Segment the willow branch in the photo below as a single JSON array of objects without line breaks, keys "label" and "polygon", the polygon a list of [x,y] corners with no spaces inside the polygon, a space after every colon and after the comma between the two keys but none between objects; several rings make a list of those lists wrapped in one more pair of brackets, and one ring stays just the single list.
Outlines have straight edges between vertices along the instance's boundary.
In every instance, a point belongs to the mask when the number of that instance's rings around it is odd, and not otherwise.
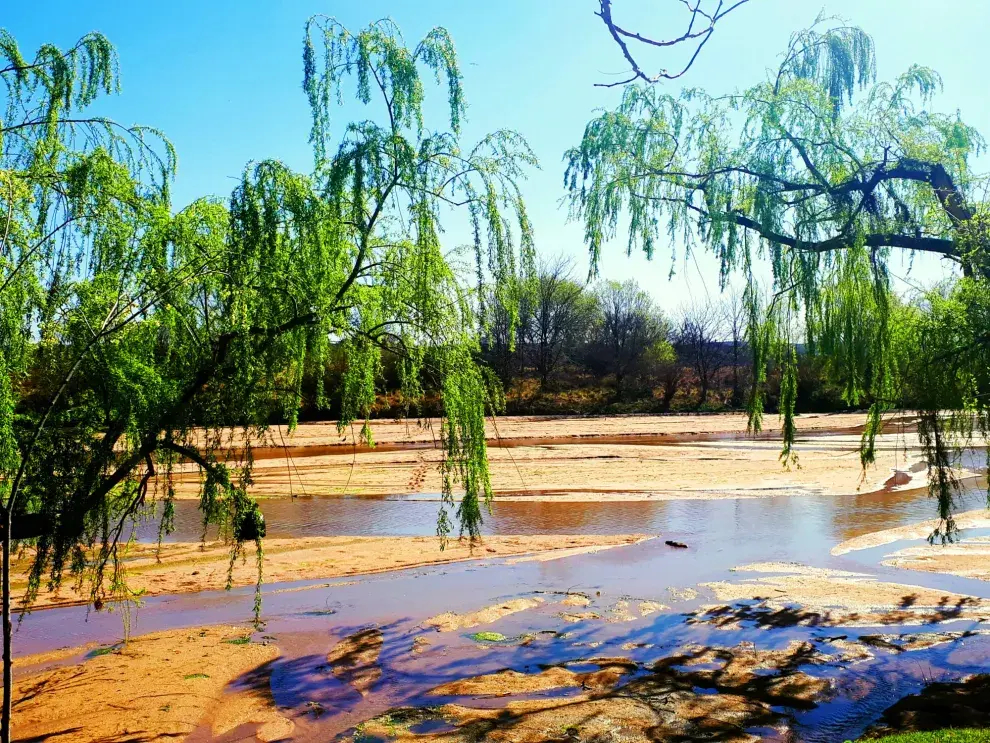
[{"label": "willow branch", "polygon": [[[725,0],[720,0],[714,12],[710,14],[701,9],[702,0],[696,0],[693,6],[686,0],[681,0],[690,13],[690,20],[684,33],[670,39],[655,39],[626,29],[615,23],[612,14],[612,0],[599,0],[600,8],[596,15],[600,17],[631,68],[631,76],[620,81],[609,83],[597,83],[596,87],[614,87],[628,84],[638,79],[652,84],[664,80],[676,80],[688,72],[713,34],[718,21],[742,5],[746,4],[749,0],[739,0],[725,8]],[[678,72],[673,73],[663,68],[656,75],[648,75],[637,61],[626,40],[657,48],[668,48],[694,41],[700,40],[685,66]],[[707,26],[696,30],[695,25],[699,15],[707,20]]]}]

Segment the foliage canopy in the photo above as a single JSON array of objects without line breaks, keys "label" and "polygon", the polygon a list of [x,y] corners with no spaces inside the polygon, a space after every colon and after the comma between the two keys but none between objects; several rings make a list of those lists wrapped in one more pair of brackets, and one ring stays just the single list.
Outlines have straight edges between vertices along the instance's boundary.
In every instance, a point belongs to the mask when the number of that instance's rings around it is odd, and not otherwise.
[{"label": "foliage canopy", "polygon": [[[259,577],[263,518],[246,491],[251,481],[251,446],[269,435],[271,421],[296,422],[304,373],[322,374],[331,345],[343,350],[347,368],[340,389],[342,428],[371,414],[384,349],[401,357],[402,395],[409,410],[431,389],[441,400],[444,489],[438,531],[477,535],[490,488],[483,426],[490,385],[478,364],[472,292],[440,242],[445,218],[461,210],[472,227],[478,280],[498,291],[532,255],[532,232],[517,183],[536,159],[519,135],[499,130],[467,149],[459,137],[466,106],[454,46],[444,29],[434,29],[416,46],[408,47],[394,24],[386,19],[354,35],[331,19],[315,16],[305,27],[303,86],[312,107],[313,173],[299,174],[278,161],[251,163],[229,199],[204,198],[174,212],[167,192],[175,161],[170,144],[153,129],[126,128],[88,113],[97,98],[118,88],[117,58],[108,40],[93,33],[66,52],[47,46],[25,61],[9,34],[0,38],[7,95],[0,180],[3,231],[0,270],[0,494],[8,533],[36,545],[30,593],[59,583],[67,570],[89,578],[94,602],[129,597],[118,557],[134,517],[160,513],[162,534],[168,531],[180,473],[200,470],[199,497],[204,525],[215,524],[232,540],[232,562],[245,541],[258,541]],[[364,121],[331,128],[331,114],[352,78],[357,98],[372,111]],[[447,90],[448,112],[438,131],[427,128],[424,107],[430,77]]]},{"label": "foliage canopy", "polygon": [[[603,112],[587,125],[581,143],[565,154],[572,215],[582,221],[593,264],[598,263],[603,245],[625,227],[627,247],[652,257],[661,243],[711,251],[720,261],[722,287],[734,271],[747,279],[748,339],[754,354],[753,386],[748,400],[752,427],[759,430],[768,364],[784,368],[780,407],[785,420],[784,457],[791,462],[797,363],[791,330],[801,321],[810,351],[826,357],[850,405],[871,404],[871,418],[862,445],[864,464],[872,460],[873,442],[885,410],[911,404],[923,414],[921,429],[946,535],[952,533],[950,451],[977,430],[987,434],[990,352],[986,307],[990,304],[990,234],[987,229],[986,177],[972,170],[971,161],[985,147],[982,137],[959,117],[929,110],[942,81],[935,71],[915,64],[891,82],[876,82],[873,40],[862,30],[821,16],[810,29],[793,35],[777,69],[764,80],[740,92],[716,96],[693,88],[673,96],[654,86],[629,86],[617,110]],[[907,308],[894,293],[888,264],[895,250],[931,254],[956,264],[964,278]],[[770,286],[760,287],[761,269],[769,264]]]}]

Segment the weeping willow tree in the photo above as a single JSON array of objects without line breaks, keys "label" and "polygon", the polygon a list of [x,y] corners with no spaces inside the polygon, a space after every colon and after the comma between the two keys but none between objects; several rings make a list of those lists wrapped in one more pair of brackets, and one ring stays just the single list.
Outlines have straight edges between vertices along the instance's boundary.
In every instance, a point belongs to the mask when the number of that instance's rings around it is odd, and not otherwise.
[{"label": "weeping willow tree", "polygon": [[[594,265],[606,242],[625,230],[627,247],[652,257],[659,245],[670,244],[671,253],[704,249],[718,257],[722,287],[735,272],[746,278],[749,340],[754,356],[753,384],[749,397],[750,426],[760,429],[769,367],[780,369],[785,460],[793,461],[796,360],[794,329],[801,327],[810,351],[824,357],[850,405],[870,404],[870,416],[860,449],[864,465],[873,461],[875,439],[889,410],[907,407],[920,412],[919,432],[942,522],[934,537],[951,538],[953,504],[958,485],[952,470],[961,447],[978,434],[987,435],[990,388],[990,236],[984,178],[970,164],[985,144],[977,132],[958,117],[929,110],[942,82],[936,71],[915,65],[891,82],[876,82],[874,43],[864,31],[821,16],[811,28],[793,35],[777,69],[764,80],[740,92],[716,96],[694,88],[672,96],[653,86],[629,86],[616,110],[602,113],[587,125],[581,143],[565,154],[572,217],[582,221]],[[959,279],[906,305],[893,291],[889,263],[896,254],[927,254],[955,265]]]},{"label": "weeping willow tree", "polygon": [[[432,387],[442,400],[443,500],[438,531],[478,535],[484,505],[491,497],[484,428],[490,385],[478,365],[473,297],[440,239],[447,217],[463,212],[478,279],[497,291],[531,261],[532,236],[517,181],[535,160],[521,137],[501,130],[466,149],[460,142],[465,103],[453,41],[439,28],[410,48],[389,20],[353,35],[331,19],[312,18],[303,41],[304,88],[312,108],[313,173],[300,174],[273,160],[249,165],[229,200],[203,199],[175,212],[167,190],[175,165],[170,144],[154,130],[124,127],[88,111],[118,86],[117,57],[106,38],[93,33],[66,51],[47,45],[27,60],[9,35],[0,36],[6,101],[0,137],[0,509],[2,519],[5,698],[2,742],[10,740],[11,548],[24,547],[31,566],[25,609],[42,588],[56,589],[67,575],[83,581],[96,608],[131,598],[121,560],[135,520],[158,514],[162,535],[171,529],[176,474],[192,466],[200,470],[199,504],[205,526],[216,525],[231,544],[231,565],[247,542],[256,542],[260,585],[264,519],[249,494],[252,444],[264,438],[271,420],[297,420],[304,374],[323,370],[331,345],[343,350],[347,369],[338,390],[319,389],[320,403],[332,392],[342,399],[342,427],[363,419],[366,440],[385,349],[401,357],[402,393],[410,406]],[[350,80],[369,118],[334,129],[330,116]],[[431,77],[447,91],[446,115],[438,132],[426,127],[423,104]]]}]

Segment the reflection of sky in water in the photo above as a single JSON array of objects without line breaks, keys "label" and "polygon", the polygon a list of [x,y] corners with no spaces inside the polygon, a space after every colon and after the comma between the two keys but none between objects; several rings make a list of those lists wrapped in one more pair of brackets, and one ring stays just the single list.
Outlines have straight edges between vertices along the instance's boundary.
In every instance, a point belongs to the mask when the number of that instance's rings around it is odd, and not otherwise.
[{"label": "reflection of sky in water", "polygon": [[[351,586],[341,578],[265,587],[265,633],[276,636],[283,655],[273,666],[272,687],[277,705],[299,710],[316,701],[327,711],[320,717],[301,715],[294,740],[326,740],[391,707],[443,702],[424,693],[442,682],[508,667],[535,673],[545,664],[620,655],[648,665],[690,643],[728,647],[747,640],[761,647],[782,648],[795,639],[816,642],[827,652],[827,638],[870,633],[976,629],[974,622],[956,622],[938,627],[829,628],[800,625],[771,631],[750,626],[728,630],[685,621],[685,614],[714,601],[704,589],[696,600],[679,601],[668,590],[716,580],[740,580],[754,576],[729,572],[732,567],[754,561],[793,561],[876,574],[883,579],[990,597],[990,583],[879,567],[882,557],[912,542],[902,542],[832,558],[828,552],[835,543],[857,535],[933,517],[934,505],[924,490],[844,496],[809,495],[746,499],[584,503],[496,502],[485,531],[504,534],[651,533],[688,542],[689,550],[671,550],[660,540],[554,561],[511,564],[498,560],[414,569],[364,577]],[[878,651],[875,659],[849,666],[810,666],[807,672],[835,679],[835,698],[797,716],[797,740],[829,741],[853,738],[897,698],[919,690],[927,678],[952,679],[985,669],[990,639],[981,635],[924,650],[901,653]],[[387,535],[432,534],[435,525],[437,502],[342,497],[262,501],[271,537],[347,534]],[[149,599],[135,616],[134,634],[169,628],[244,621],[251,616],[252,588]],[[23,620],[15,644],[19,655],[96,640],[110,643],[121,635],[120,615],[90,614],[82,607],[37,612]],[[546,604],[481,627],[511,637],[534,634],[531,644],[481,648],[462,633],[423,632],[424,618],[446,611],[467,612],[512,597],[542,591]],[[326,653],[337,639],[373,624],[385,633],[381,683],[365,698],[326,671]],[[655,600],[673,608],[634,622],[564,622],[555,592],[581,591],[593,599],[589,610],[606,615],[617,600]],[[198,539],[200,522],[194,502],[178,502],[176,539]],[[986,492],[974,487],[960,502],[961,511],[984,505]],[[432,647],[422,655],[410,654],[413,638],[425,634]],[[626,649],[629,642],[653,647]]]},{"label": "reflection of sky in water", "polygon": [[[716,580],[738,580],[753,576],[729,572],[730,567],[752,561],[787,559],[823,566],[875,572],[888,579],[990,596],[990,586],[976,581],[877,568],[876,561],[905,542],[834,558],[827,552],[835,540],[821,529],[823,515],[830,512],[819,502],[799,507],[800,499],[777,499],[777,510],[771,500],[666,503],[665,516],[691,537],[689,550],[671,550],[659,540],[556,561],[507,564],[502,559],[401,571],[362,578],[353,586],[343,579],[266,586],[264,634],[277,637],[282,656],[273,666],[272,689],[277,705],[304,713],[308,702],[318,702],[326,712],[319,717],[301,714],[294,740],[326,740],[388,709],[405,705],[433,705],[453,700],[426,695],[427,690],[451,680],[507,668],[535,674],[548,664],[622,655],[646,666],[691,644],[728,647],[751,641],[761,648],[783,649],[794,640],[809,641],[829,653],[828,638],[866,634],[978,629],[970,620],[945,625],[877,628],[795,626],[768,630],[749,625],[729,629],[685,621],[685,614],[713,601],[704,589],[696,600],[680,601],[667,589]],[[797,713],[797,740],[824,741],[854,739],[870,721],[901,696],[918,691],[929,678],[952,680],[984,669],[990,638],[979,635],[928,649],[899,653],[875,650],[876,658],[852,665],[811,665],[804,671],[835,680],[835,696],[816,709]],[[136,615],[134,634],[176,627],[242,622],[250,617],[252,590],[248,589],[149,599]],[[82,607],[33,613],[20,627],[16,644],[19,654],[90,641],[111,642],[121,635],[120,615],[89,614]],[[420,626],[425,618],[444,611],[467,612],[519,595],[542,595],[546,604],[478,628],[514,637],[533,634],[533,642],[481,648],[463,632],[438,633]],[[373,624],[386,636],[380,660],[382,679],[366,698],[335,678],[326,668],[326,654],[338,639]],[[586,621],[571,625],[561,618],[560,592],[581,591],[592,600],[587,610],[606,616],[617,601],[657,600],[673,608],[633,622]],[[917,514],[888,507],[876,512],[888,515],[881,527],[917,520]],[[421,655],[410,653],[414,639],[421,635],[429,641],[429,650]],[[705,519],[721,524],[721,531],[706,538],[702,529]],[[484,702],[498,707],[505,699]],[[630,642],[649,647],[624,648]]]}]

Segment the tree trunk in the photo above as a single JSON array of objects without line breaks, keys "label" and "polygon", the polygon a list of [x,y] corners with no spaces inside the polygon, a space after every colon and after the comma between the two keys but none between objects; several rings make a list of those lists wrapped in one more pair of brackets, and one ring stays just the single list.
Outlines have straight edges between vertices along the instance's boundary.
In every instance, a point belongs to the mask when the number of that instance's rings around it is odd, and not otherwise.
[{"label": "tree trunk", "polygon": [[3,656],[3,708],[0,717],[0,743],[10,743],[11,737],[12,689],[12,628],[10,608],[11,601],[10,574],[10,560],[11,516],[9,511],[5,514],[6,522],[2,537],[2,585],[0,589],[2,593]]},{"label": "tree trunk", "polygon": [[668,413],[670,410],[673,398],[676,393],[676,385],[669,383],[664,385],[661,400],[661,413]]},{"label": "tree trunk", "polygon": [[739,363],[738,359],[739,353],[739,342],[734,332],[733,345],[733,372],[732,395],[732,406],[737,408],[740,407],[742,396],[739,380]]}]

